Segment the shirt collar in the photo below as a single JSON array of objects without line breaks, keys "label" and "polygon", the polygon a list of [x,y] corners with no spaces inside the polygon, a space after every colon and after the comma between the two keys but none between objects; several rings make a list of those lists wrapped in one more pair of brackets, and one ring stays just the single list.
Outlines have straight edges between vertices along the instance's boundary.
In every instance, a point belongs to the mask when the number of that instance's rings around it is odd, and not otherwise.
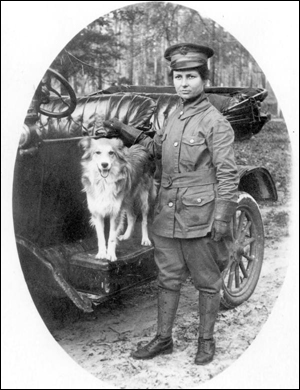
[{"label": "shirt collar", "polygon": [[181,100],[180,108],[183,113],[180,117],[180,119],[184,119],[206,110],[210,105],[210,104],[206,95],[204,91],[199,95],[199,96],[192,100]]}]

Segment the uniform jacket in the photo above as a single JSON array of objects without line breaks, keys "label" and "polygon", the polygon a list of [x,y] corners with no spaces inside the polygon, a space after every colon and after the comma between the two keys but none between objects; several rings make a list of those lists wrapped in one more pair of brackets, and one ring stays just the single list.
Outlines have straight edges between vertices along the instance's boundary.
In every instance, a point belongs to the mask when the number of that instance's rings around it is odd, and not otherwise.
[{"label": "uniform jacket", "polygon": [[157,160],[161,162],[161,184],[155,209],[152,229],[154,233],[166,237],[187,238],[204,237],[211,229],[214,218],[215,198],[219,198],[232,201],[237,201],[237,190],[239,179],[233,151],[234,133],[229,123],[220,112],[213,107],[203,93],[194,102],[184,102],[171,114],[162,130],[156,133],[151,146],[148,141],[143,142],[150,150]]}]

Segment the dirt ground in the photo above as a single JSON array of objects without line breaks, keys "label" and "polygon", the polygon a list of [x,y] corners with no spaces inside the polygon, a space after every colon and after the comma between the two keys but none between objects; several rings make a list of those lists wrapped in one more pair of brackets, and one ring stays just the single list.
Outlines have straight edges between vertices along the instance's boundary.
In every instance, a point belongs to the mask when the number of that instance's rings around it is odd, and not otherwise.
[{"label": "dirt ground", "polygon": [[187,281],[183,287],[174,329],[175,348],[172,355],[160,356],[148,361],[136,361],[130,357],[130,352],[140,343],[146,343],[155,334],[157,309],[156,304],[157,285],[155,281],[145,286],[137,288],[97,307],[93,315],[83,315],[73,306],[67,305],[55,309],[55,316],[44,319],[50,331],[59,344],[79,365],[97,378],[116,388],[133,389],[158,389],[197,388],[202,383],[214,377],[232,364],[251,344],[268,318],[278,295],[287,270],[290,245],[287,228],[288,224],[288,206],[261,205],[261,211],[264,219],[266,237],[264,261],[260,278],[254,293],[247,302],[232,310],[219,312],[216,330],[217,349],[214,361],[205,367],[196,366],[193,362],[197,346],[198,314],[197,293],[191,282]]},{"label": "dirt ground", "polygon": [[130,353],[140,343],[146,343],[155,335],[157,314],[156,301],[157,288],[156,281],[132,290],[97,307],[93,315],[83,315],[74,307],[67,303],[54,309],[52,316],[44,315],[44,320],[54,338],[65,351],[85,370],[112,387],[124,389],[162,389],[199,388],[199,384],[206,382],[229,367],[251,344],[268,318],[276,301],[286,274],[290,252],[289,224],[290,202],[289,190],[290,156],[289,142],[284,123],[273,121],[265,127],[260,134],[248,141],[235,144],[239,164],[245,161],[252,165],[259,165],[267,167],[275,180],[279,198],[277,202],[260,205],[265,231],[265,257],[260,278],[254,293],[247,302],[232,310],[219,312],[215,334],[217,345],[215,358],[213,362],[203,367],[196,366],[193,362],[197,347],[198,313],[198,295],[191,282],[187,281],[183,287],[173,333],[175,344],[174,353],[170,355],[157,357],[152,360],[138,361],[130,358]]},{"label": "dirt ground", "polygon": [[216,328],[216,336],[217,346],[215,359],[212,363],[204,367],[195,366],[193,362],[197,343],[198,314],[197,307],[197,294],[192,284],[188,282],[184,285],[174,329],[175,348],[172,355],[160,356],[148,361],[137,361],[129,357],[131,351],[141,342],[146,342],[154,335],[156,327],[156,281],[134,290],[98,307],[94,316],[77,316],[75,312],[70,311],[64,318],[57,319],[48,325],[54,337],[66,352],[82,367],[99,379],[117,388],[132,389],[158,389],[197,388],[199,384],[212,378],[232,364],[251,344],[268,318],[283,283],[288,263],[289,239],[285,237],[279,241],[267,240],[265,258],[259,282],[254,293],[247,302],[232,310],[219,312]]}]

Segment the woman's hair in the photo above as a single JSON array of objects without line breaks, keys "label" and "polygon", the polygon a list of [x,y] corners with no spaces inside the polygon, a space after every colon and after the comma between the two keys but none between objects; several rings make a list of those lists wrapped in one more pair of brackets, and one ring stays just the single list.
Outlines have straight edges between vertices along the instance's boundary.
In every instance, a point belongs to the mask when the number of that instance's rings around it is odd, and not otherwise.
[{"label": "woman's hair", "polygon": [[[193,70],[198,72],[200,76],[203,81],[207,81],[209,79],[210,73],[209,69],[208,68],[207,64],[203,64],[203,65],[196,67],[184,69],[176,69],[176,71],[188,71]],[[169,74],[169,76],[173,79],[174,70],[172,69]]]}]

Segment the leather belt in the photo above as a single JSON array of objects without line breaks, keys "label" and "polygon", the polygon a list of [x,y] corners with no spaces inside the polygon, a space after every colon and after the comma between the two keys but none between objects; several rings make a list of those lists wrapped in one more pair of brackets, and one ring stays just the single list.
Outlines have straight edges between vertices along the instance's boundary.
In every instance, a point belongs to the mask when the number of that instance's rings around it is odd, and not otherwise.
[{"label": "leather belt", "polygon": [[204,185],[213,184],[217,182],[216,177],[216,172],[215,167],[211,169],[201,170],[197,171],[181,173],[176,173],[171,175],[164,172],[162,174],[162,178],[161,183],[162,187],[167,188],[176,188],[187,187],[200,186]]}]

